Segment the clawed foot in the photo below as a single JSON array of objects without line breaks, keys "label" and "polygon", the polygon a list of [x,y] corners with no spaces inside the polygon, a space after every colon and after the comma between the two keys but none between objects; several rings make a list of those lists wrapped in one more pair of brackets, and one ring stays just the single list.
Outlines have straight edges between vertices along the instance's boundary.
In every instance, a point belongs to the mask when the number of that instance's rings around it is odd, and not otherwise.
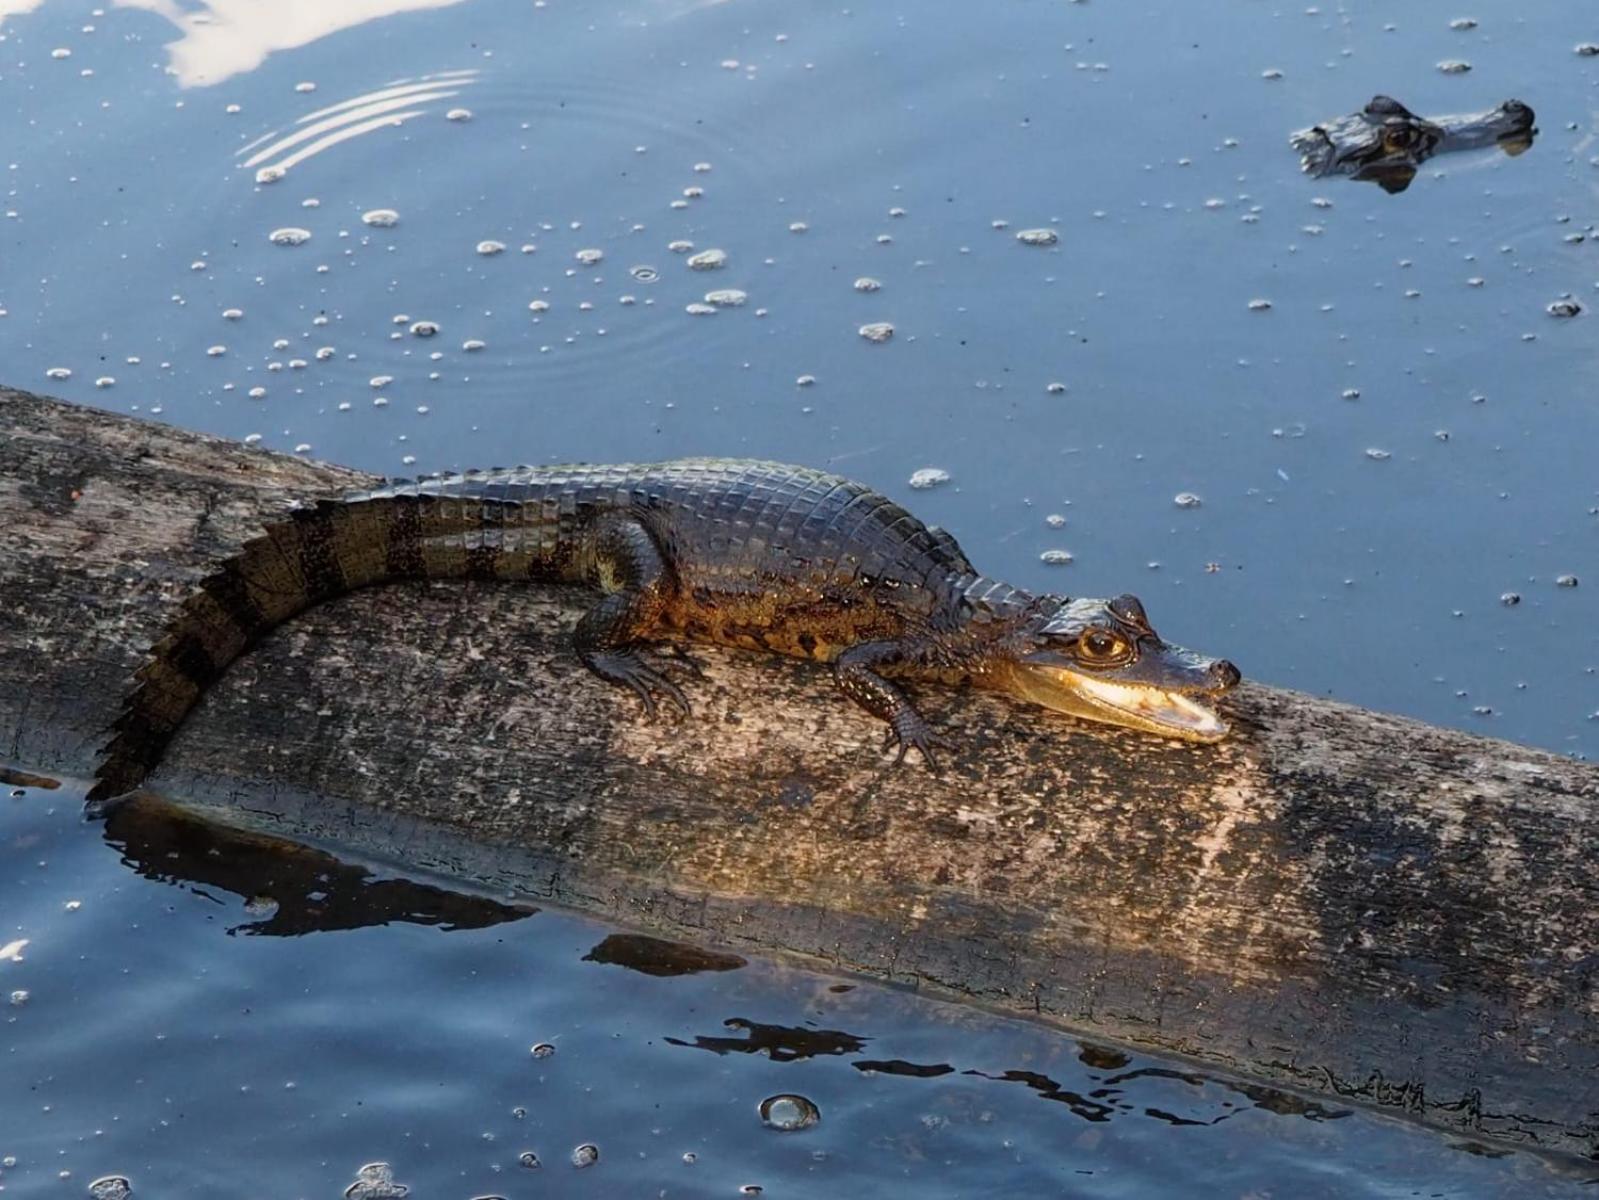
[{"label": "clawed foot", "polygon": [[954,751],[955,747],[949,740],[935,733],[922,716],[913,709],[904,708],[890,719],[890,727],[882,747],[887,749],[897,744],[898,750],[895,760],[896,767],[903,764],[909,750],[913,748],[919,751],[928,768],[936,773],[941,769],[935,750]]},{"label": "clawed foot", "polygon": [[708,678],[703,662],[689,653],[681,644],[673,642],[667,644],[665,652],[671,660],[672,665],[680,667],[697,680],[704,680]]},{"label": "clawed foot", "polygon": [[653,720],[658,716],[657,694],[684,719],[692,715],[689,702],[679,687],[661,671],[631,652],[596,653],[586,660],[586,664],[598,675],[610,682],[631,688],[641,701],[649,718]]}]

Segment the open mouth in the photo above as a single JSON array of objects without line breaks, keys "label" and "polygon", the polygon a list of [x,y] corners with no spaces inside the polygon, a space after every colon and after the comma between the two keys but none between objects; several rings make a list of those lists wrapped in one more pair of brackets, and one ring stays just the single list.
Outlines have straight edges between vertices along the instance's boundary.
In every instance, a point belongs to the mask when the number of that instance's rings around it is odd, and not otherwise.
[{"label": "open mouth", "polygon": [[1228,726],[1214,711],[1186,694],[1144,686],[1127,686],[1083,675],[1075,675],[1071,683],[1083,697],[1120,715],[1122,720],[1108,714],[1105,719],[1190,740],[1217,741],[1228,732]]}]

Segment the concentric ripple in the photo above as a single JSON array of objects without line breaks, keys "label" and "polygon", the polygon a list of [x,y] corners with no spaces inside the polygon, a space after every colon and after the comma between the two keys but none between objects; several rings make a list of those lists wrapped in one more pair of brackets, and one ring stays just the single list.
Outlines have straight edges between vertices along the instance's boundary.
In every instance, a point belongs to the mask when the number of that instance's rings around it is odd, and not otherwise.
[{"label": "concentric ripple", "polygon": [[278,182],[296,165],[343,142],[379,129],[393,128],[430,111],[437,102],[457,97],[478,78],[478,70],[467,69],[442,72],[394,81],[382,88],[313,111],[299,118],[286,131],[280,127],[258,137],[236,152],[241,169],[255,169],[256,183]]}]

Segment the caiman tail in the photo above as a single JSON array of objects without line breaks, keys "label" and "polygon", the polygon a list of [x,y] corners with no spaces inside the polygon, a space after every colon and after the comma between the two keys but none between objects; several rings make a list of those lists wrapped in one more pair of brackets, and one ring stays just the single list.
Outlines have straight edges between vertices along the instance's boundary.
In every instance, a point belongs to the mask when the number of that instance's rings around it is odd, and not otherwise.
[{"label": "caiman tail", "polygon": [[138,787],[156,765],[192,707],[229,665],[275,626],[328,599],[374,584],[416,578],[529,578],[553,548],[538,536],[523,537],[521,550],[513,551],[500,532],[509,523],[520,524],[519,504],[500,498],[430,481],[315,503],[292,511],[287,519],[271,525],[198,584],[134,678],[136,683],[116,721],[87,800],[99,805]]}]

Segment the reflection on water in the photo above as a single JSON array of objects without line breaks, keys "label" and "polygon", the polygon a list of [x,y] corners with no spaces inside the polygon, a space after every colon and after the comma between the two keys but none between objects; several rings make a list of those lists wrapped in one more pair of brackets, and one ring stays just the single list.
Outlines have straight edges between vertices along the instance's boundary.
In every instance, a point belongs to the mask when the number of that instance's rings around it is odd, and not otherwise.
[{"label": "reflection on water", "polygon": [[588,961],[623,966],[647,975],[662,977],[735,970],[746,965],[746,959],[734,954],[638,934],[612,934],[595,946],[583,959]]},{"label": "reflection on water", "polygon": [[698,1036],[691,1042],[669,1037],[665,1039],[668,1044],[706,1050],[719,1055],[734,1054],[752,1054],[763,1055],[775,1062],[789,1062],[820,1056],[837,1056],[858,1053],[865,1047],[865,1039],[842,1031],[778,1025],[753,1021],[735,1016],[722,1022],[726,1028],[743,1031],[744,1037]]},{"label": "reflection on water", "polygon": [[458,96],[477,76],[476,70],[458,70],[398,81],[379,90],[316,110],[297,119],[291,132],[274,131],[257,138],[236,152],[243,168],[255,168],[256,183],[278,182],[294,166],[340,143],[377,129],[399,127],[406,121],[429,112],[432,103]]},{"label": "reflection on water", "polygon": [[[117,7],[144,9],[165,18],[181,31],[181,37],[168,45],[169,69],[183,87],[211,86],[258,67],[272,53],[304,46],[335,33],[393,14],[450,6],[462,0],[202,0],[197,4],[181,4],[174,0],[112,0]],[[4,13],[4,2],[0,0],[0,14]]]},{"label": "reflection on water", "polygon": [[0,0],[0,27],[4,27],[5,19],[9,16],[26,14],[38,8],[45,0]]},{"label": "reflection on water", "polygon": [[205,897],[217,887],[245,900],[246,921],[229,927],[227,932],[267,936],[291,936],[385,925],[396,922],[456,929],[476,929],[522,919],[539,911],[528,904],[506,904],[402,878],[379,878],[367,867],[346,863],[326,853],[277,839],[210,824],[151,796],[138,796],[111,809],[104,823],[104,839],[122,853],[122,861],[146,878],[182,885]]}]

